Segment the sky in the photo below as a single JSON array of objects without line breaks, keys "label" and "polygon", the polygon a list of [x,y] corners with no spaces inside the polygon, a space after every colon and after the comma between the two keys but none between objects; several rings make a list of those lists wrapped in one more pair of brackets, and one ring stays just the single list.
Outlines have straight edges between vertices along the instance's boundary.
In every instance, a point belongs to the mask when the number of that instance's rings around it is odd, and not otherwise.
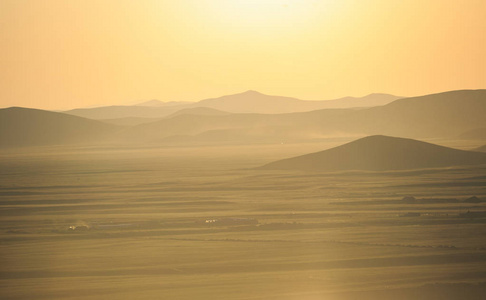
[{"label": "sky", "polygon": [[164,101],[194,101],[252,90],[273,95],[289,96],[307,100],[321,100],[352,96],[362,96],[377,92],[405,96],[414,96],[459,89],[486,89],[486,0],[396,0],[170,0],[0,0],[0,107],[20,106],[44,109],[64,109],[108,105],[132,104],[153,99]]}]

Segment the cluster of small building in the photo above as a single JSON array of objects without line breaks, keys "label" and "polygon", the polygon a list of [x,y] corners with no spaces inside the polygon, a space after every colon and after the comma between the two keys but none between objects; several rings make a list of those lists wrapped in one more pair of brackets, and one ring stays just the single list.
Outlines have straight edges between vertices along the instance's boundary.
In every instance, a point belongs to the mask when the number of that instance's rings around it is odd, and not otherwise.
[{"label": "cluster of small building", "polygon": [[216,219],[206,219],[203,224],[210,225],[224,225],[228,226],[243,225],[256,225],[259,223],[257,219],[251,218],[220,218]]}]

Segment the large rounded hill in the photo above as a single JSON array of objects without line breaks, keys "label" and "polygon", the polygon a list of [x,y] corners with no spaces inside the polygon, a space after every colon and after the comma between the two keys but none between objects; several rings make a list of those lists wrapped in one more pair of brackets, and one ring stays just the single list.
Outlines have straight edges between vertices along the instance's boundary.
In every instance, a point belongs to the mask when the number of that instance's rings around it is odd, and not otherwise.
[{"label": "large rounded hill", "polygon": [[404,170],[445,167],[467,165],[473,165],[486,164],[486,153],[459,150],[411,139],[393,137],[376,135],[363,138],[334,148],[319,152],[273,162],[261,167],[261,169],[276,170],[297,170],[320,171],[361,170],[372,171]]}]

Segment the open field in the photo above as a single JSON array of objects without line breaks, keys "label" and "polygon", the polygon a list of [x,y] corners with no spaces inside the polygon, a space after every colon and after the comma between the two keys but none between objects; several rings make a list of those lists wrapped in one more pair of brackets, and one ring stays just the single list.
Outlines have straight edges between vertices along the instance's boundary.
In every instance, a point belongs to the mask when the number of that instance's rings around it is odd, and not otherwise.
[{"label": "open field", "polygon": [[[341,144],[344,140],[336,139],[328,142],[290,145],[182,148],[101,148],[49,147],[18,151],[3,151],[0,156],[0,298],[6,299],[373,299],[478,299],[486,294],[486,215],[460,215],[469,212],[486,212],[486,203],[462,203],[472,195],[486,200],[486,167],[457,168],[378,173],[368,172],[310,173],[291,171],[259,171],[253,169],[271,161],[320,150]],[[400,200],[408,194],[420,199],[457,199],[457,201],[423,201],[419,203],[407,203]]]}]

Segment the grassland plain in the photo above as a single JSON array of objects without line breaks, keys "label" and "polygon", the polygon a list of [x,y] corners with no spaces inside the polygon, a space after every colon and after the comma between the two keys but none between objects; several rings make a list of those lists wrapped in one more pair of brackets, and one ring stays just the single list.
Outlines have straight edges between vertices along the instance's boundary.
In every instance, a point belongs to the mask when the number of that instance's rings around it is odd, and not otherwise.
[{"label": "grassland plain", "polygon": [[[259,171],[252,169],[271,161],[320,150],[342,144],[342,138],[325,142],[293,145],[163,148],[102,148],[50,147],[1,152],[0,160],[0,299],[378,299],[479,299],[486,294],[486,217],[479,213],[486,211],[486,203],[463,203],[464,199],[473,196],[486,199],[486,167],[436,169],[396,172],[360,172],[314,173],[284,171]],[[416,204],[400,200],[409,194],[420,200]],[[467,211],[478,213],[467,217]]]}]

